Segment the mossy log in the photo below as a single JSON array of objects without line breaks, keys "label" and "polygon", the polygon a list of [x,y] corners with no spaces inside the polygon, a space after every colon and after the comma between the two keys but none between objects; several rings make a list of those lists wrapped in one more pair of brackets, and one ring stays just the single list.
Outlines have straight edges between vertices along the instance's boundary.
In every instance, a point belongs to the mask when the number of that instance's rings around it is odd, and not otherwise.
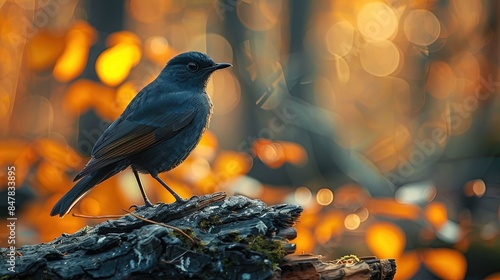
[{"label": "mossy log", "polygon": [[[24,246],[18,249],[14,273],[7,270],[8,265],[4,260],[0,264],[1,279],[160,279],[315,279],[313,278],[297,278],[295,274],[306,276],[314,270],[317,276],[327,275],[326,279],[348,279],[349,271],[360,269],[365,272],[359,274],[367,277],[357,279],[392,279],[395,269],[395,264],[384,267],[374,262],[371,266],[366,261],[357,261],[353,264],[338,262],[329,264],[316,257],[309,257],[309,261],[299,256],[285,256],[295,252],[295,244],[288,242],[295,238],[297,233],[293,226],[303,210],[300,206],[287,204],[268,206],[261,201],[241,196],[226,197],[225,193],[216,193],[170,204],[159,203],[153,207],[137,207],[135,211],[116,220],[109,220],[92,227],[86,227],[73,234],[63,234],[51,242]],[[7,249],[0,248],[2,259],[7,259]],[[332,273],[332,269],[348,272]],[[310,272],[299,272],[303,268]]]}]

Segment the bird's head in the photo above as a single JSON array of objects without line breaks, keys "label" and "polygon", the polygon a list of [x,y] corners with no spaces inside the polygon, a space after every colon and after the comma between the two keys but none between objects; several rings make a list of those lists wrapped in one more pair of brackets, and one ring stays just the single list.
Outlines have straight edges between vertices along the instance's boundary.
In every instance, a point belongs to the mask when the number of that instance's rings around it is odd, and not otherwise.
[{"label": "bird's head", "polygon": [[175,83],[176,85],[185,89],[191,87],[204,89],[210,76],[214,71],[232,66],[230,63],[215,63],[208,55],[198,52],[191,51],[183,53],[176,56],[170,60],[162,71],[160,77],[170,83]]}]

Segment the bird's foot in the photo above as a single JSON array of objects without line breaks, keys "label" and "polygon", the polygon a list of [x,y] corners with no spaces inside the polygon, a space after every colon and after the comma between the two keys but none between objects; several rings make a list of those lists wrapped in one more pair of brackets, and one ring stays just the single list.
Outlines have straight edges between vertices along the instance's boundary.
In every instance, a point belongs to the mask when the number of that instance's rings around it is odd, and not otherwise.
[{"label": "bird's foot", "polygon": [[154,206],[149,200],[145,200],[145,206],[148,207],[153,207]]},{"label": "bird's foot", "polygon": [[174,195],[175,201],[174,203],[178,203],[183,204],[191,200],[194,197],[187,199],[185,199],[177,195]]},{"label": "bird's foot", "polygon": [[133,207],[134,209],[134,210],[138,208],[140,206],[135,205],[137,204],[133,204],[128,208],[129,212]]},{"label": "bird's foot", "polygon": [[178,202],[185,202],[186,200],[179,196],[179,195],[169,188],[166,189],[169,190],[169,191],[175,199],[175,202],[173,203]]}]

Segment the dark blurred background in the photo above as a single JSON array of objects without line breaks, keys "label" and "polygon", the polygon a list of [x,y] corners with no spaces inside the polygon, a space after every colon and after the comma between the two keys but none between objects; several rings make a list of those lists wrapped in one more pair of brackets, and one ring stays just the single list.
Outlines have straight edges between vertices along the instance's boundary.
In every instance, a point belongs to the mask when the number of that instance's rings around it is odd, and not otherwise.
[{"label": "dark blurred background", "polygon": [[[0,0],[0,217],[7,222],[7,167],[16,167],[17,246],[49,241],[64,232],[70,233],[100,221],[67,216],[62,219],[48,216],[53,204],[73,185],[72,179],[86,163],[94,142],[142,87],[152,81],[170,58],[184,51],[195,50],[208,53],[215,61],[233,63],[233,69],[215,73],[207,87],[216,109],[209,131],[185,163],[161,177],[183,197],[221,191],[260,199],[269,204],[297,203],[305,209],[298,225],[297,252],[320,254],[330,259],[352,254],[396,259],[399,279],[499,279],[500,241],[500,161],[497,157],[500,147],[499,4],[495,1],[466,0],[448,1],[306,1],[248,0],[148,1]],[[142,201],[132,172],[127,170],[97,186],[72,212],[90,215],[123,214],[123,209]],[[141,177],[152,201],[173,202],[173,198],[149,176]],[[7,227],[0,227],[0,246],[7,246]]]}]

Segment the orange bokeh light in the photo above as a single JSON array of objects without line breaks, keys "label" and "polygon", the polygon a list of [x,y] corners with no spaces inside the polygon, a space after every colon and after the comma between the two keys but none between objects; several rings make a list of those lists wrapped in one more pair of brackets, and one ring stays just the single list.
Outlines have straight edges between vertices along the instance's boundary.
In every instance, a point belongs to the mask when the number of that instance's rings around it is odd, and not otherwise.
[{"label": "orange bokeh light", "polygon": [[449,65],[444,62],[438,61],[431,64],[427,81],[426,86],[430,94],[432,94],[435,98],[442,99],[448,98],[452,94],[455,89],[457,82],[455,75],[453,71]]},{"label": "orange bokeh light", "polygon": [[445,225],[448,220],[448,217],[446,205],[444,203],[435,201],[431,203],[425,208],[424,213],[425,218],[429,221],[430,224],[434,226],[434,228],[439,229],[443,226]]},{"label": "orange bokeh light", "polygon": [[279,144],[271,142],[270,140],[264,139],[259,139],[254,141],[253,146],[255,154],[268,166],[272,168],[279,168],[285,163],[286,159],[283,147]]},{"label": "orange bokeh light", "polygon": [[112,33],[108,38],[107,43],[111,47],[102,52],[97,59],[95,66],[96,72],[100,80],[105,84],[111,87],[117,86],[127,78],[132,68],[138,64],[142,56],[142,52],[140,47],[141,41],[134,33],[126,31]]},{"label": "orange bokeh light", "polygon": [[332,202],[334,198],[334,194],[333,193],[330,189],[324,188],[318,191],[316,195],[316,199],[318,203],[319,204],[324,206],[328,205]]},{"label": "orange bokeh light", "polygon": [[116,94],[116,102],[118,107],[120,111],[123,111],[132,100],[137,94],[140,90],[131,82],[126,82],[117,89]]},{"label": "orange bokeh light", "polygon": [[65,143],[60,141],[46,138],[41,138],[32,144],[35,151],[42,157],[52,163],[63,168],[75,168],[79,167],[82,162],[81,156],[71,147]]},{"label": "orange bokeh light", "polygon": [[481,179],[476,179],[478,180],[474,180],[467,182],[464,188],[464,191],[467,196],[474,196],[481,197],[485,194],[486,190],[486,186],[485,182]]},{"label": "orange bokeh light", "polygon": [[296,253],[303,253],[301,252],[307,253],[311,252],[314,248],[315,244],[314,237],[309,228],[302,226],[300,224],[296,226],[297,232],[297,238],[293,240],[297,247],[296,248]]},{"label": "orange bokeh light", "polygon": [[467,267],[467,261],[463,254],[456,250],[444,248],[439,248],[437,249],[426,249],[423,253],[423,263],[433,274],[442,279],[463,279],[465,275]]},{"label": "orange bokeh light", "polygon": [[297,166],[302,166],[306,164],[308,159],[308,156],[306,150],[300,145],[296,143],[283,141],[281,141],[277,143],[279,143],[283,149],[284,150],[285,158],[286,161]]},{"label": "orange bokeh light", "polygon": [[344,221],[344,226],[349,230],[353,230],[357,229],[360,225],[361,224],[361,220],[359,216],[356,214],[351,214],[347,215]]},{"label": "orange bokeh light", "polygon": [[96,62],[96,72],[100,80],[105,84],[112,87],[116,86],[123,82],[128,76],[131,70],[139,61],[141,56],[141,52],[138,46],[131,44],[121,43],[108,49],[101,53]]},{"label": "orange bokeh light", "polygon": [[344,225],[345,215],[342,211],[334,210],[327,213],[318,221],[318,225],[315,229],[315,236],[319,243],[323,244],[329,241],[333,237],[337,236],[342,233],[344,229]]},{"label": "orange bokeh light", "polygon": [[405,247],[406,241],[406,237],[403,231],[399,227],[392,223],[386,222],[379,222],[369,226],[366,233],[366,241],[368,246],[373,253],[379,258],[398,258],[402,254]]},{"label": "orange bokeh light", "polygon": [[394,279],[409,279],[417,272],[421,265],[420,254],[416,251],[407,251],[402,254],[399,258],[396,258],[397,272]]},{"label": "orange bokeh light", "polygon": [[252,159],[246,154],[235,152],[228,151],[224,151],[219,154],[216,159],[213,165],[213,172],[227,179],[232,178],[236,176],[246,174],[252,165]]},{"label": "orange bokeh light", "polygon": [[500,280],[500,272],[496,272],[496,273],[491,274],[484,278],[483,280]]},{"label": "orange bokeh light", "polygon": [[[365,206],[369,211],[372,215],[380,215],[397,218],[411,220],[417,220],[422,213],[421,209],[417,205],[401,203],[393,199],[369,199],[365,205]],[[337,195],[338,198],[338,192]]]},{"label": "orange bokeh light", "polygon": [[37,71],[45,70],[46,69],[53,65],[63,52],[65,47],[64,35],[56,32],[52,32],[46,29],[42,29],[27,43],[27,56],[28,64],[32,70]]},{"label": "orange bokeh light", "polygon": [[174,52],[169,46],[169,44],[166,38],[159,36],[152,36],[145,41],[144,48],[144,55],[150,60],[158,64],[162,65],[166,64],[167,61],[174,56]]},{"label": "orange bokeh light", "polygon": [[61,82],[67,82],[75,78],[82,73],[87,62],[89,50],[91,46],[95,42],[97,34],[96,30],[85,21],[77,21],[72,28],[66,35],[66,45],[64,51],[57,61],[53,70],[53,74],[56,79]]},{"label": "orange bokeh light", "polygon": [[38,182],[43,189],[49,192],[57,192],[62,190],[66,190],[68,186],[72,184],[70,179],[68,178],[63,169],[58,166],[51,163],[47,161],[43,161],[39,166],[36,174]]}]

